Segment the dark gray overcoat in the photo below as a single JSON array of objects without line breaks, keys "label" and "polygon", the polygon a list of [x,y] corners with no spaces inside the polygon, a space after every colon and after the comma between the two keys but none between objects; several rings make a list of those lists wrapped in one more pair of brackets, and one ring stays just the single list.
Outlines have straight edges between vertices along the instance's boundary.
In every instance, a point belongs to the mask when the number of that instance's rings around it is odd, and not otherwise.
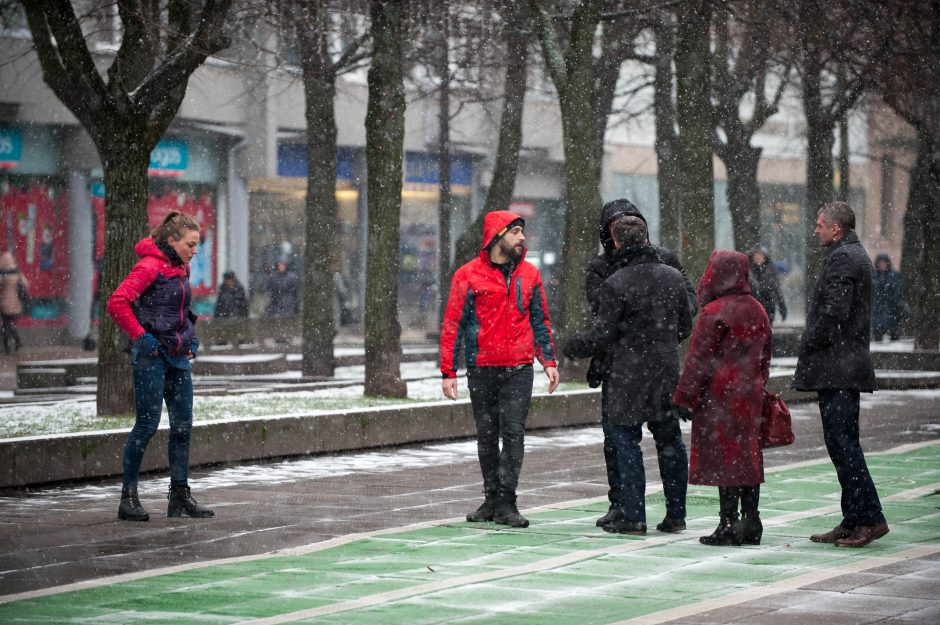
[{"label": "dark gray overcoat", "polygon": [[874,270],[870,259],[854,230],[827,248],[807,316],[805,329],[801,341],[797,366],[792,385],[795,390],[809,391],[831,389],[842,389],[872,392],[877,388],[869,348],[873,294],[873,280]]}]

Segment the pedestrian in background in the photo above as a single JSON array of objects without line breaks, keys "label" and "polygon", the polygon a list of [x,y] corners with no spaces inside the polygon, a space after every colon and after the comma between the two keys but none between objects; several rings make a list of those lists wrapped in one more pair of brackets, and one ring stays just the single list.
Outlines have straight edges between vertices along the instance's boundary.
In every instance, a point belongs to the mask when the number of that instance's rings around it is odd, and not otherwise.
[{"label": "pedestrian in background", "polygon": [[244,288],[238,280],[234,271],[226,271],[223,275],[223,281],[219,288],[214,315],[217,318],[244,318],[248,316],[248,302]]},{"label": "pedestrian in background", "polygon": [[859,424],[860,392],[874,392],[876,384],[869,346],[870,342],[874,271],[872,264],[855,231],[855,215],[848,203],[838,201],[825,204],[818,212],[815,233],[825,251],[808,312],[792,386],[796,390],[817,392],[825,444],[836,471],[842,491],[841,504],[843,518],[830,532],[811,535],[810,540],[844,547],[862,547],[888,533],[889,529],[860,442]]},{"label": "pedestrian in background", "polygon": [[[592,357],[586,379],[592,388],[600,385],[602,390],[602,429],[604,436],[604,457],[609,488],[608,493],[609,507],[607,513],[595,521],[598,528],[620,519],[622,512],[622,498],[623,486],[620,481],[620,471],[609,421],[609,375],[613,352],[600,345],[605,351]],[[618,199],[606,203],[602,208],[598,224],[598,232],[602,247],[602,252],[590,260],[586,269],[585,282],[586,297],[592,313],[596,318],[599,303],[597,297],[602,285],[618,266],[617,257],[617,248],[612,237],[612,226],[620,216],[634,216],[646,223],[646,219],[635,205],[627,199]],[[668,249],[650,244],[659,261],[676,269],[683,275],[692,317],[697,313],[696,293],[676,255]],[[676,531],[662,523],[656,527],[661,531]]]},{"label": "pedestrian in background", "polygon": [[189,282],[189,263],[196,254],[200,238],[200,226],[192,217],[177,211],[171,211],[150,235],[136,244],[135,253],[141,258],[109,298],[106,310],[131,341],[130,355],[134,378],[136,420],[125,445],[121,499],[118,512],[119,520],[149,521],[149,514],[141,505],[138,494],[139,473],[144,452],[160,422],[162,406],[165,401],[169,417],[168,453],[170,474],[167,516],[212,517],[214,512],[198,504],[192,497],[188,483],[189,453],[193,413],[192,359],[200,346],[193,327],[197,316],[191,311],[192,294]]},{"label": "pedestrian in background", "polygon": [[4,353],[8,354],[12,351],[18,351],[22,346],[22,342],[18,332],[17,325],[18,320],[25,312],[26,300],[28,296],[28,282],[19,269],[16,260],[10,251],[4,251],[0,256],[0,320],[0,338],[2,338]]},{"label": "pedestrian in background", "polygon": [[588,357],[607,351],[611,354],[609,374],[608,420],[618,468],[621,491],[620,511],[601,528],[608,533],[643,535],[647,532],[645,501],[645,471],[641,447],[642,427],[645,422],[655,441],[666,502],[666,516],[657,527],[659,531],[676,533],[686,529],[687,455],[676,414],[672,408],[671,398],[679,377],[679,342],[690,335],[692,322],[685,281],[678,270],[660,262],[655,249],[648,244],[646,222],[636,216],[621,215],[612,224],[612,237],[617,250],[614,269],[597,294],[598,310],[592,330],[575,334],[564,347],[564,355],[569,358]]},{"label": "pedestrian in background", "polygon": [[692,426],[689,483],[719,487],[720,523],[711,535],[700,537],[700,543],[714,546],[723,545],[760,544],[763,530],[758,508],[760,489],[764,476],[760,434],[765,385],[768,379],[772,345],[770,320],[763,307],[751,294],[748,257],[737,251],[714,251],[711,256],[698,290],[698,299],[701,311],[694,328],[681,377],[673,395],[673,402],[679,409],[690,412]]},{"label": "pedestrian in background", "polygon": [[287,257],[280,257],[275,264],[275,269],[269,278],[268,285],[270,300],[266,310],[269,317],[289,317],[298,316],[300,309],[299,278],[294,272],[289,270],[289,262]]},{"label": "pedestrian in background", "polygon": [[466,515],[469,522],[491,521],[516,527],[528,527],[529,521],[517,511],[517,488],[523,462],[525,425],[532,392],[534,358],[538,358],[549,380],[548,392],[552,394],[559,382],[546,299],[539,270],[525,259],[524,219],[509,211],[491,211],[484,218],[483,248],[478,257],[459,268],[453,275],[441,330],[440,349],[443,394],[450,399],[457,400],[456,371],[462,349],[466,361],[469,392],[477,434],[477,447],[483,482],[485,500],[477,510]]},{"label": "pedestrian in background", "polygon": [[787,307],[780,287],[778,271],[765,249],[760,247],[753,249],[749,255],[750,267],[751,294],[763,307],[772,325],[778,308],[783,322],[787,317]]},{"label": "pedestrian in background", "polygon": [[882,253],[877,256],[875,262],[874,293],[874,305],[872,315],[872,332],[873,340],[881,341],[887,334],[893,342],[899,339],[902,320],[905,316],[906,305],[904,301],[905,291],[905,283],[900,273],[893,270],[892,263],[889,255]]}]

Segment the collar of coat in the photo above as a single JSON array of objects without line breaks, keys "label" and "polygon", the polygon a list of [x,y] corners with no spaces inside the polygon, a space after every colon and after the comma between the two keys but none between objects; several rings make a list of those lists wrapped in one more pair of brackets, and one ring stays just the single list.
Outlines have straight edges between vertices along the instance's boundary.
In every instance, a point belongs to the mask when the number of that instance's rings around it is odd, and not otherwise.
[{"label": "collar of coat", "polygon": [[644,244],[632,245],[621,247],[617,252],[613,260],[614,269],[620,268],[628,265],[643,262],[658,262],[656,251],[651,245]]},{"label": "collar of coat", "polygon": [[827,248],[824,254],[824,258],[828,258],[835,253],[845,245],[861,243],[857,233],[853,230],[845,234],[840,240],[835,242]]}]

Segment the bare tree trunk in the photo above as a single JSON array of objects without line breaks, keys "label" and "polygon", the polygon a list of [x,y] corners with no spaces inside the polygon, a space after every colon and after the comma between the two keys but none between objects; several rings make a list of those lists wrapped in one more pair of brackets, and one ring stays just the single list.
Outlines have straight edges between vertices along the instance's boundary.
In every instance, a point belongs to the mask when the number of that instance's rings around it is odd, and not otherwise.
[{"label": "bare tree trunk", "polygon": [[694,284],[704,273],[708,259],[714,247],[714,176],[712,157],[712,139],[714,128],[711,111],[710,92],[710,31],[711,5],[705,0],[690,0],[677,9],[678,29],[675,58],[677,81],[677,117],[679,132],[677,149],[679,177],[678,184],[681,207],[682,261]]},{"label": "bare tree trunk", "polygon": [[908,300],[912,310],[911,326],[913,330],[916,349],[940,349],[940,324],[936,323],[940,315],[940,168],[936,143],[922,127],[918,132],[918,157],[912,172],[907,210],[905,215],[902,260],[902,271],[908,286]]},{"label": "bare tree trunk", "polygon": [[731,213],[735,249],[746,253],[759,245],[761,220],[760,209],[761,196],[757,176],[758,167],[762,150],[745,143],[730,142],[719,154],[726,166],[728,179],[727,194],[729,209]]},{"label": "bare tree trunk", "polygon": [[365,395],[403,397],[408,393],[400,372],[401,348],[401,329],[398,313],[400,265],[400,221],[405,102],[403,79],[403,63],[404,3],[400,0],[372,0],[369,5],[372,24],[373,56],[368,75],[368,100],[366,122],[366,152],[368,176],[368,232],[366,274],[365,369]]},{"label": "bare tree trunk", "polygon": [[302,372],[305,377],[332,377],[335,371],[334,348],[335,325],[333,303],[336,294],[333,274],[336,269],[338,230],[335,175],[337,154],[337,133],[334,104],[335,96],[335,70],[327,48],[327,33],[329,17],[326,11],[309,3],[287,2],[285,15],[295,31],[301,59],[305,104],[307,162],[307,190],[305,202],[305,233],[302,286],[303,299],[302,312]]},{"label": "bare tree trunk", "polygon": [[[133,149],[130,136],[121,140],[117,134],[113,145],[99,146],[99,152],[102,156],[104,168],[106,228],[101,290],[102,294],[111,294],[138,261],[133,252],[133,244],[147,235],[148,164],[150,152],[154,146],[143,145],[138,149]],[[108,315],[102,315],[99,324],[99,352],[96,395],[98,415],[134,415],[134,390],[132,374],[126,349],[129,340]]]},{"label": "bare tree trunk", "polygon": [[844,115],[838,122],[839,132],[839,171],[840,175],[839,182],[839,200],[845,202],[849,202],[850,184],[850,153],[848,116]]},{"label": "bare tree trunk", "polygon": [[671,24],[662,24],[655,29],[656,37],[656,54],[654,88],[654,110],[655,118],[658,192],[660,211],[660,244],[671,250],[679,250],[680,242],[680,208],[678,194],[678,159],[676,154],[675,109],[673,101],[673,58],[675,50],[675,36]]},{"label": "bare tree trunk", "polygon": [[[502,11],[507,22],[506,33],[506,67],[503,85],[503,99],[498,141],[492,179],[481,211],[473,223],[458,239],[455,245],[454,259],[442,283],[447,288],[456,269],[477,256],[481,250],[483,223],[486,213],[495,210],[507,210],[512,199],[518,166],[519,154],[522,141],[522,122],[526,88],[526,75],[528,67],[529,43],[529,15],[524,0],[509,0]],[[447,300],[446,293],[442,290],[440,294],[443,303]]]},{"label": "bare tree trunk", "polygon": [[451,259],[451,229],[453,205],[451,187],[450,130],[450,85],[449,22],[449,3],[441,3],[441,35],[442,44],[438,56],[437,72],[440,80],[439,105],[438,159],[439,163],[439,194],[438,281],[439,306],[438,311],[438,328],[443,320],[443,315],[447,300],[442,295],[447,289]]}]

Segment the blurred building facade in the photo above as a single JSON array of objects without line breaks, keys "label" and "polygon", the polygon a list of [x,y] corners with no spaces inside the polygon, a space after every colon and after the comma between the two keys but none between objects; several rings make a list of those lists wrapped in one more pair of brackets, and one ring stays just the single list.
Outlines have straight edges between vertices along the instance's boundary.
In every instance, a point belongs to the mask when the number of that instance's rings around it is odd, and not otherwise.
[{"label": "blurred building facade", "polygon": [[[249,62],[212,58],[194,74],[178,116],[151,156],[148,219],[157,223],[167,210],[178,208],[194,215],[206,230],[192,273],[197,311],[210,315],[222,273],[231,269],[249,289],[253,315],[264,311],[266,278],[277,258],[287,256],[296,270],[302,267],[307,160],[302,79],[297,70],[274,59],[281,42],[274,31],[260,32],[270,57]],[[0,33],[0,248],[13,250],[32,285],[33,311],[22,326],[61,328],[63,336],[84,337],[92,315],[92,292],[104,244],[103,173],[94,145],[69,111],[44,83],[27,29],[8,23]],[[429,329],[436,325],[438,246],[437,102],[411,93],[406,115],[401,223],[401,324]],[[904,126],[882,108],[871,107],[853,120],[851,198],[860,215],[859,230],[871,253],[886,251],[899,264],[909,156]],[[564,220],[563,150],[558,105],[549,89],[533,88],[525,101],[523,149],[511,208],[531,219],[528,230],[531,259],[542,265],[548,283],[558,261]],[[759,174],[763,195],[763,244],[788,268],[787,287],[795,294],[801,287],[805,184],[804,134],[801,114],[795,108],[774,117],[757,139],[765,151]],[[336,103],[338,146],[336,189],[340,221],[340,273],[353,320],[362,318],[367,210],[364,124],[368,94],[364,71],[338,77]],[[481,209],[492,173],[501,101],[476,101],[457,92],[451,126],[451,186],[454,197],[452,236],[454,241]],[[604,200],[628,196],[648,215],[654,240],[658,238],[658,202],[651,119],[609,131],[600,186]],[[716,248],[733,248],[723,168],[716,158]],[[110,62],[118,43],[101,28],[93,52],[102,65]]]}]

